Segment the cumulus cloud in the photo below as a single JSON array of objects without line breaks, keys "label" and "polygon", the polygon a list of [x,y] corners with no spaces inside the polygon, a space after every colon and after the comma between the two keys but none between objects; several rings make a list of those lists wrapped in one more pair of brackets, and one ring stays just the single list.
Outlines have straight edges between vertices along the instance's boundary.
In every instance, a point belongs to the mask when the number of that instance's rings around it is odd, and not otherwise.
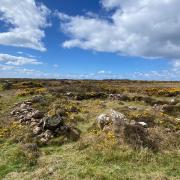
[{"label": "cumulus cloud", "polygon": [[31,58],[24,57],[20,56],[14,56],[7,54],[0,54],[0,62],[2,62],[6,64],[7,65],[23,66],[24,65],[38,65],[43,63],[35,59]]},{"label": "cumulus cloud", "polygon": [[102,0],[101,2],[102,6],[108,11],[113,8],[113,13],[107,17],[102,19],[101,17],[77,16],[70,16],[66,14],[59,13],[58,15],[61,20],[61,25],[62,31],[68,35],[70,39],[63,42],[63,47],[67,48],[80,47],[78,48],[93,50],[103,52],[111,52],[126,55],[150,58],[161,58],[173,60],[180,59],[180,13],[179,9],[180,5],[180,0],[163,0],[159,1],[155,0]]},{"label": "cumulus cloud", "polygon": [[19,47],[23,47],[30,48],[42,51],[46,50],[43,43],[42,44],[42,40],[45,36],[45,34],[43,28],[47,27],[49,25],[47,21],[47,18],[50,13],[50,11],[45,5],[36,3],[35,0],[0,0],[0,20],[4,22],[9,28],[7,32],[1,32],[0,35],[0,44],[3,45],[7,45]]},{"label": "cumulus cloud", "polygon": [[174,70],[178,71],[179,70],[180,72],[180,60],[175,60],[175,62],[174,60],[172,64],[174,68]]}]

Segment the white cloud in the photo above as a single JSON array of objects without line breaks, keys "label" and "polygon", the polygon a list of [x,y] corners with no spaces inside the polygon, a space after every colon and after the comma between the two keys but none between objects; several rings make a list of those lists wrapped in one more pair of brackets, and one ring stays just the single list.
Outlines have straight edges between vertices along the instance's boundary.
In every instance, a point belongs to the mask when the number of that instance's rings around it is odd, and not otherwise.
[{"label": "white cloud", "polygon": [[55,73],[51,73],[40,71],[33,69],[24,68],[16,66],[6,65],[4,65],[0,64],[0,77],[3,78],[29,78],[48,78],[65,79],[122,79],[141,80],[179,80],[180,76],[180,71],[174,70],[165,70],[157,71],[141,72],[137,72],[125,74],[117,74],[112,72],[110,73],[100,73],[99,75],[99,72],[95,73],[83,74],[69,74]]},{"label": "white cloud", "polygon": [[83,16],[69,16],[65,14],[59,13],[59,18],[62,20],[61,24],[62,30],[71,38],[63,43],[63,47],[68,48],[78,47],[84,49],[88,49],[103,52],[111,52],[121,54],[150,58],[161,58],[174,60],[175,59],[180,59],[180,13],[179,9],[180,5],[180,0],[163,0],[159,1],[155,0],[102,0],[101,2],[102,6],[108,11],[109,8],[114,8],[113,14],[106,18]]},{"label": "white cloud", "polygon": [[35,59],[31,58],[24,57],[20,56],[14,56],[7,54],[0,54],[0,62],[2,62],[6,64],[7,65],[14,65],[18,66],[29,65],[38,65],[43,63]]},{"label": "white cloud", "polygon": [[57,64],[53,64],[54,69],[55,68],[58,68],[60,66]]},{"label": "white cloud", "polygon": [[101,70],[96,73],[98,74],[111,74],[111,71],[110,71]]},{"label": "white cloud", "polygon": [[1,45],[5,45],[30,48],[42,51],[46,50],[43,43],[42,44],[42,40],[45,36],[45,34],[43,28],[47,27],[49,25],[47,22],[47,17],[50,13],[50,11],[47,7],[42,4],[38,4],[33,0],[0,0],[0,20],[6,23],[9,27],[8,32],[1,32],[0,35],[0,43]]},{"label": "white cloud", "polygon": [[176,60],[172,62],[173,67],[175,71],[179,71],[180,73],[180,60]]},{"label": "white cloud", "polygon": [[125,1],[121,0],[102,0],[101,2],[104,7],[110,9],[108,8],[112,8],[119,7],[121,4],[126,2],[130,0],[123,0]]},{"label": "white cloud", "polygon": [[3,71],[14,70],[16,68],[13,66],[4,65],[0,64],[0,70]]}]

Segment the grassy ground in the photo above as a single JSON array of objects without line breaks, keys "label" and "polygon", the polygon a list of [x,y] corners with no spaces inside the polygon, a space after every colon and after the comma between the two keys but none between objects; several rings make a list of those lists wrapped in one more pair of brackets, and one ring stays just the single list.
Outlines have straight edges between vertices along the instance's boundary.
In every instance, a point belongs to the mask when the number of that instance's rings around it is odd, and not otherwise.
[{"label": "grassy ground", "polygon": [[[94,100],[91,99],[79,101],[73,100],[70,102],[79,103],[78,107],[82,110],[72,118],[71,118],[66,122],[77,127],[81,130],[81,137],[77,142],[65,141],[63,145],[52,144],[40,147],[40,155],[38,159],[31,156],[33,155],[22,148],[22,143],[17,143],[13,138],[0,138],[0,179],[8,180],[9,179],[21,179],[25,180],[38,179],[55,179],[59,180],[80,179],[85,179],[89,180],[93,179],[98,180],[129,180],[142,180],[146,179],[153,180],[160,180],[169,179],[176,180],[180,179],[180,157],[179,146],[174,146],[155,153],[145,148],[135,150],[124,144],[118,144],[116,143],[112,134],[101,136],[101,132],[96,129],[96,119],[98,115],[105,112],[110,109],[114,109],[127,114],[126,107],[130,106],[134,106],[142,110],[152,110],[151,106],[142,102],[127,102],[113,101],[106,99],[98,99]],[[20,102],[31,97],[32,95],[23,96],[23,97],[16,95],[16,90],[12,89],[7,91],[1,91],[0,106],[0,127],[3,128],[9,125],[10,118],[9,113],[15,103]],[[49,105],[62,99],[59,97],[49,92],[45,94]],[[43,106],[40,104],[35,107],[48,110],[49,107]],[[157,97],[157,99],[170,99],[170,97]],[[179,87],[177,82],[174,86]],[[163,84],[163,87],[169,85]],[[53,141],[59,141],[58,138]],[[136,86],[132,84],[133,88]],[[142,86],[147,87],[147,85]],[[12,127],[11,130],[13,132]]]}]

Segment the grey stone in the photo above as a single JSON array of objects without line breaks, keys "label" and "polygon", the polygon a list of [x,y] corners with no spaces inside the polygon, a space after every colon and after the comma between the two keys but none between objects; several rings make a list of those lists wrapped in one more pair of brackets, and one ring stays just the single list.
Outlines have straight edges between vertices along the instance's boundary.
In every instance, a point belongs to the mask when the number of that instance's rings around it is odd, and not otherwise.
[{"label": "grey stone", "polygon": [[49,117],[45,117],[43,120],[43,128],[46,129],[53,130],[53,131],[62,125],[63,125],[63,120],[60,116],[56,115]]},{"label": "grey stone", "polygon": [[34,111],[32,114],[32,118],[36,119],[40,119],[44,117],[44,113],[38,110]]}]

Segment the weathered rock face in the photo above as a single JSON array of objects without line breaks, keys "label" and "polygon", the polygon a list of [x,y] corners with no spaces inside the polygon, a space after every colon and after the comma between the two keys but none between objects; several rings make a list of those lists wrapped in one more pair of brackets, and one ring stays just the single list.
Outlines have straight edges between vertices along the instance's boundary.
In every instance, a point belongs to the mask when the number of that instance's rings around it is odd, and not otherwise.
[{"label": "weathered rock face", "polygon": [[108,125],[113,124],[115,126],[124,126],[124,124],[125,124],[127,120],[125,116],[122,114],[116,111],[112,110],[111,109],[108,113],[99,115],[97,119],[98,125],[100,128],[101,129],[103,130],[104,127]]},{"label": "weathered rock face", "polygon": [[101,129],[103,130],[104,126],[109,124],[113,121],[110,119],[110,115],[108,114],[102,114],[100,115],[99,115],[97,119],[98,125],[100,128]]},{"label": "weathered rock face", "polygon": [[61,126],[63,126],[63,119],[58,115],[54,115],[52,116],[48,116],[43,119],[43,127],[44,129],[48,129],[55,130]]},{"label": "weathered rock face", "polygon": [[22,124],[25,125],[29,126],[32,130],[33,135],[38,138],[40,142],[44,144],[48,143],[48,141],[54,137],[56,137],[62,135],[67,135],[67,133],[70,137],[73,133],[76,140],[77,137],[79,137],[80,133],[75,129],[69,127],[65,125],[64,124],[64,120],[61,116],[56,114],[52,115],[47,115],[40,111],[36,109],[32,108],[33,101],[26,101],[20,104],[16,104],[14,109],[11,113],[12,116],[18,121]]}]

